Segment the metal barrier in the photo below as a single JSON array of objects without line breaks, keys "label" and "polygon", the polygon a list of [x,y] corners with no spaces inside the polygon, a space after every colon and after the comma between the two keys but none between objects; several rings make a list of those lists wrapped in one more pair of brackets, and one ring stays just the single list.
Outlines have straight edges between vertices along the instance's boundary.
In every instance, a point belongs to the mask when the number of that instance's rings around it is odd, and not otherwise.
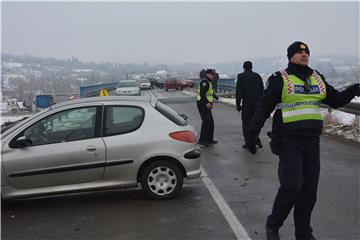
[{"label": "metal barrier", "polygon": [[[359,116],[360,114],[360,103],[355,102],[351,102],[342,107],[337,109],[334,110],[336,110],[352,114]],[[218,85],[218,93],[236,94],[236,88],[235,86],[225,85]],[[329,109],[330,112],[332,108],[331,107],[324,104],[321,104],[321,107]]]},{"label": "metal barrier", "polygon": [[103,90],[111,91],[117,88],[118,82],[113,82],[111,83],[100,84],[94,85],[84,86],[80,86],[80,98],[88,97],[99,96],[100,91]]}]

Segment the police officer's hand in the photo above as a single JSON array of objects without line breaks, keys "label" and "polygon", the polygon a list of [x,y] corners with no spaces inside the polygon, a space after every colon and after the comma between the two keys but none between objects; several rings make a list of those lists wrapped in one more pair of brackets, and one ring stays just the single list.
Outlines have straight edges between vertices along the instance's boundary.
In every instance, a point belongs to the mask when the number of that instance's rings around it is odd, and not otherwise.
[{"label": "police officer's hand", "polygon": [[251,153],[255,155],[257,151],[256,146],[256,141],[259,135],[260,131],[256,129],[252,129],[250,132],[249,136],[248,149]]},{"label": "police officer's hand", "polygon": [[214,98],[215,100],[219,100],[219,97],[215,94],[214,93]]},{"label": "police officer's hand", "polygon": [[206,106],[208,109],[212,109],[212,104],[211,103],[207,103]]},{"label": "police officer's hand", "polygon": [[237,106],[237,111],[241,112],[240,111],[242,110],[242,106]]}]

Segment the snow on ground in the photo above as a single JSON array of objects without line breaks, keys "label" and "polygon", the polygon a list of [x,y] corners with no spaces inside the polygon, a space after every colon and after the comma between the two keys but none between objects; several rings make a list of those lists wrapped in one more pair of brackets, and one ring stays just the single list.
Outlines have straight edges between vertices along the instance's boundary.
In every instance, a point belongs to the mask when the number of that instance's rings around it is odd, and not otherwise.
[{"label": "snow on ground", "polygon": [[226,103],[228,104],[236,107],[236,99],[232,98],[228,98],[220,97],[219,100],[221,102]]},{"label": "snow on ground", "polygon": [[[355,115],[353,114],[342,112],[343,111],[332,110],[332,118],[338,120],[340,124],[349,125],[353,124],[355,119]],[[236,107],[236,99],[232,98],[225,98],[221,97],[220,96],[219,101]],[[328,113],[328,110],[323,108],[321,112],[324,118]],[[360,102],[360,97],[357,97],[357,98],[352,101],[354,102]]]},{"label": "snow on ground", "polygon": [[[341,136],[351,141],[355,142],[360,143],[360,128],[353,125],[355,122],[355,115],[335,110],[332,110],[331,117],[332,121],[328,124],[325,123],[324,128],[324,134],[334,135]],[[236,100],[233,98],[225,98],[221,97],[219,101],[236,107]],[[324,118],[330,113],[327,109],[321,109],[321,112]],[[360,97],[358,97],[353,100],[353,102],[360,102]],[[272,114],[273,115],[274,111]]]},{"label": "snow on ground", "polygon": [[196,96],[197,94],[197,93],[190,90],[183,90],[183,94],[184,93],[190,96]]}]

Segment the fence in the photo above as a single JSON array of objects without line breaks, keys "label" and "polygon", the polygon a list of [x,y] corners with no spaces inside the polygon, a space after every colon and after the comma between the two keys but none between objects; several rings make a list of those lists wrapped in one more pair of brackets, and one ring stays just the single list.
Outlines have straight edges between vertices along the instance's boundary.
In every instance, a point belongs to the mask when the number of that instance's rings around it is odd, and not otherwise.
[{"label": "fence", "polygon": [[[360,110],[360,103],[355,102],[351,102],[342,107],[337,109],[336,110],[352,114],[356,115],[356,122],[359,122]],[[231,85],[218,85],[217,88],[217,92],[220,93],[227,94],[231,94],[229,95],[235,94],[236,90],[236,87]],[[328,109],[331,114],[332,108],[326,105],[322,104],[321,107],[326,108]]]},{"label": "fence", "polygon": [[119,82],[114,82],[110,83],[101,84],[85,86],[80,86],[80,98],[96,96],[99,96],[100,91],[103,90],[111,91],[115,89],[118,83]]}]

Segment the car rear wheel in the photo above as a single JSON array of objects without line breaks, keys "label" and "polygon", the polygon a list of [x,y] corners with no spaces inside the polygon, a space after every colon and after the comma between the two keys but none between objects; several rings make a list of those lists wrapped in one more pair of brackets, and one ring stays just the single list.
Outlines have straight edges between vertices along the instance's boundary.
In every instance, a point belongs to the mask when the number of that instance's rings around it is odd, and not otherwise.
[{"label": "car rear wheel", "polygon": [[180,168],[176,165],[168,161],[164,160],[160,160],[152,163],[144,169],[141,179],[142,188],[146,195],[152,199],[170,199],[176,196],[176,195],[182,187],[183,183],[183,177]]}]

